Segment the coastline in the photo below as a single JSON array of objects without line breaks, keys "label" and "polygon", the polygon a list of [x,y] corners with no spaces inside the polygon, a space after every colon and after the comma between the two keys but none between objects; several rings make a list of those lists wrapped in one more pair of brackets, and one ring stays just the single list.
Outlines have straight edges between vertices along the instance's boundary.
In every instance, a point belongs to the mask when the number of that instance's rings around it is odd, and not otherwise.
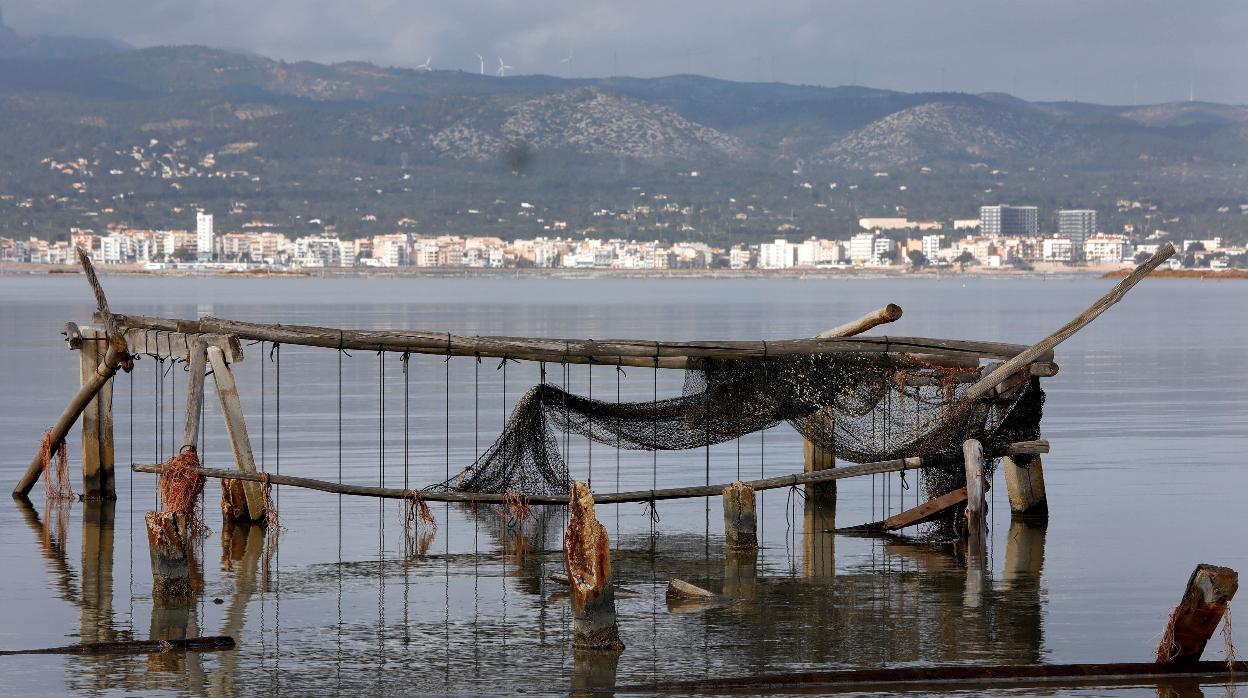
[{"label": "coastline", "polygon": [[[829,269],[807,268],[783,269],[657,269],[491,268],[448,267],[332,267],[326,268],[231,270],[204,269],[148,270],[137,264],[99,265],[96,270],[102,275],[186,277],[290,278],[343,277],[479,278],[636,279],[807,279],[939,278],[946,277],[994,278],[1110,278],[1119,271],[1101,268],[1071,267],[1029,270],[971,267],[961,271],[955,269],[865,268],[841,268]],[[0,276],[37,275],[78,275],[82,273],[77,266],[0,262]]]}]

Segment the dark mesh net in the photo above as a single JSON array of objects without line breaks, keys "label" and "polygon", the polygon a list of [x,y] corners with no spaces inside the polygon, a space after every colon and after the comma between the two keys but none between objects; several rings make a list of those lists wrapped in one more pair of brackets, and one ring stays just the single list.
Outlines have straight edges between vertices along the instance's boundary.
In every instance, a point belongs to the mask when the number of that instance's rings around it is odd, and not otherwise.
[{"label": "dark mesh net", "polygon": [[861,463],[908,457],[923,457],[928,494],[935,497],[965,484],[961,452],[962,442],[973,437],[983,442],[985,454],[1001,453],[1012,442],[1038,439],[1044,394],[1033,378],[1007,400],[988,397],[968,403],[961,396],[980,369],[936,365],[916,357],[866,353],[811,355],[701,361],[687,369],[682,396],[663,400],[627,403],[587,399],[546,383],[531,388],[519,401],[502,435],[472,466],[436,488],[489,493],[562,494],[568,491],[568,468],[561,455],[555,434],[566,430],[597,442],[634,450],[683,450],[721,443],[786,422],[815,445],[848,462]]}]

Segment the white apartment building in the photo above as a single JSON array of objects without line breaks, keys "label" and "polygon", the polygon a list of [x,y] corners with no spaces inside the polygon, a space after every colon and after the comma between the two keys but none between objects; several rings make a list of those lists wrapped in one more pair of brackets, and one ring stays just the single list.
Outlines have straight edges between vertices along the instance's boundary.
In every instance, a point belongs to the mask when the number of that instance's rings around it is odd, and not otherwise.
[{"label": "white apartment building", "polygon": [[933,262],[937,260],[940,250],[944,246],[945,236],[938,234],[923,235],[922,242],[921,251],[926,258]]},{"label": "white apartment building", "polygon": [[764,243],[759,246],[759,256],[758,267],[765,269],[785,269],[794,267],[797,260],[797,247],[783,239],[777,239],[772,243]]},{"label": "white apartment building", "polygon": [[214,248],[215,242],[213,214],[198,210],[196,216],[197,260],[202,261],[212,261],[214,257]]},{"label": "white apartment building", "polygon": [[850,261],[856,265],[868,263],[875,259],[875,254],[876,242],[879,238],[873,233],[859,233],[852,236],[849,242],[848,256]]},{"label": "white apartment building", "polygon": [[735,245],[729,252],[729,265],[731,269],[736,270],[745,269],[750,267],[752,259],[752,253],[748,247],[741,245]]},{"label": "white apartment building", "polygon": [[1119,263],[1130,257],[1130,246],[1126,237],[1121,235],[1115,235],[1097,234],[1087,239],[1084,243],[1083,251],[1084,259],[1090,263]]},{"label": "white apartment building", "polygon": [[337,267],[342,266],[343,258],[343,243],[338,238],[332,237],[309,237],[296,239],[296,255],[298,263],[305,267]]},{"label": "white apartment building", "polygon": [[1073,246],[1071,240],[1064,238],[1045,238],[1042,243],[1042,259],[1047,262],[1067,262],[1072,260],[1072,256]]}]

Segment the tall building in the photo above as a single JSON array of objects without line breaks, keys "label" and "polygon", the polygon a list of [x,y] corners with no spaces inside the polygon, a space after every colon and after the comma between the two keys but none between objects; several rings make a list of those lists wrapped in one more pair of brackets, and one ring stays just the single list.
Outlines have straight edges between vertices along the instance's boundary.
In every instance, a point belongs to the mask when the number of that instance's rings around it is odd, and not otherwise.
[{"label": "tall building", "polygon": [[1082,256],[1085,242],[1097,233],[1096,211],[1089,209],[1069,209],[1058,211],[1058,231],[1059,235],[1071,241],[1073,254]]},{"label": "tall building", "polygon": [[197,210],[196,218],[197,260],[202,261],[212,261],[214,257],[214,230],[213,215],[202,210]]},{"label": "tall building", "polygon": [[1034,206],[1019,206],[996,205],[980,207],[980,234],[985,236],[1028,237],[1037,235],[1039,231],[1038,222],[1038,209]]},{"label": "tall building", "polygon": [[759,246],[759,258],[758,267],[766,269],[783,269],[795,267],[798,246],[789,243],[784,239],[776,239],[774,243],[764,243]]}]

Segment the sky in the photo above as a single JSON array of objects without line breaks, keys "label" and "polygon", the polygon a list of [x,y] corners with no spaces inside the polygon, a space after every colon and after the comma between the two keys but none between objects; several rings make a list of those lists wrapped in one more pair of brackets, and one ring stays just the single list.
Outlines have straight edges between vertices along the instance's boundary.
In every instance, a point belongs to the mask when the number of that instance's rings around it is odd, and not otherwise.
[{"label": "sky", "polygon": [[585,77],[624,75],[645,77],[689,73],[742,81],[775,81],[832,86],[852,84],[907,91],[1007,92],[1030,100],[1074,100],[1120,105],[1189,99],[1248,104],[1248,2],[1233,0],[735,0],[579,0],[443,0],[0,0],[6,23],[23,33],[108,35],[138,46],[194,44],[248,50],[276,59],[327,62],[363,60],[389,66],[416,67],[429,59],[433,69],[481,70],[477,54],[483,55],[486,73],[497,70],[500,58],[516,72]]}]

